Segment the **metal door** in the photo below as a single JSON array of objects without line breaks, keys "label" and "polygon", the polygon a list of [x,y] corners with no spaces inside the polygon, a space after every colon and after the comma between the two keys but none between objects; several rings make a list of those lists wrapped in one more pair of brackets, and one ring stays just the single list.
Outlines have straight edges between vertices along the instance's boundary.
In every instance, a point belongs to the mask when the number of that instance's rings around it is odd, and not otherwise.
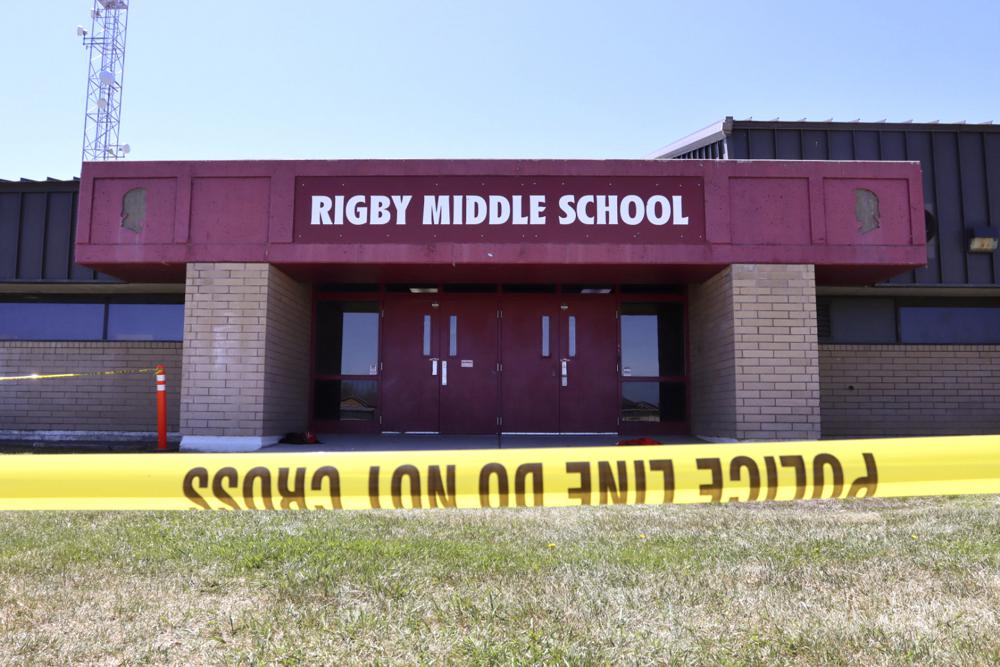
[{"label": "metal door", "polygon": [[441,377],[440,340],[440,301],[436,295],[396,295],[385,297],[382,327],[383,334],[382,369],[383,376],[382,403],[383,431],[437,432],[439,428],[439,389]]},{"label": "metal door", "polygon": [[495,296],[483,294],[447,295],[441,302],[440,337],[440,432],[456,434],[479,434],[496,433],[498,428],[498,305]]},{"label": "metal door", "polygon": [[502,406],[501,410],[502,430],[509,433],[553,433],[559,431],[559,375],[560,363],[559,324],[560,316],[559,303],[554,295],[505,295],[501,306],[501,349],[502,377],[501,388]]},{"label": "metal door", "polygon": [[614,298],[602,295],[563,295],[560,299],[560,347],[559,370],[560,380],[559,401],[560,431],[566,433],[618,432],[617,320]]}]

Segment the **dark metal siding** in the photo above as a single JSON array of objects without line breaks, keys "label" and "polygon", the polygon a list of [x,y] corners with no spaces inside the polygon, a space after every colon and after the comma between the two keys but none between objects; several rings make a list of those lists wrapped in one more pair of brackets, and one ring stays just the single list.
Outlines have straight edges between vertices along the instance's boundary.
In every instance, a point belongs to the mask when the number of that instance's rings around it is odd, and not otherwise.
[{"label": "dark metal siding", "polygon": [[0,182],[0,282],[118,282],[114,279],[73,263],[73,256],[79,183],[75,181],[28,181],[8,182]]},{"label": "dark metal siding", "polygon": [[919,160],[922,168],[925,205],[938,219],[938,234],[928,243],[928,265],[893,278],[891,284],[950,285],[1000,285],[1000,254],[971,254],[966,251],[969,229],[981,226],[1000,228],[1000,127],[915,125],[885,124],[734,121],[732,134],[727,137],[729,159],[876,160]]},{"label": "dark metal siding", "polygon": [[674,157],[673,159],[723,159],[725,156],[725,139],[720,140],[683,153]]}]

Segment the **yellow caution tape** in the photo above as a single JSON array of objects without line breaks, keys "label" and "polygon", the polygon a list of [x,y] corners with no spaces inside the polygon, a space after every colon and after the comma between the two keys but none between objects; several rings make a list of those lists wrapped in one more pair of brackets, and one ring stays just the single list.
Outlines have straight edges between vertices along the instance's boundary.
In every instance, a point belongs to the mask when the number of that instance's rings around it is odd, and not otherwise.
[{"label": "yellow caution tape", "polygon": [[157,368],[148,368],[146,369],[130,369],[68,373],[44,374],[40,374],[34,373],[26,375],[0,377],[0,381],[33,380],[42,379],[65,378],[93,376],[114,375],[150,373],[155,372]]},{"label": "yellow caution tape", "polygon": [[1000,493],[1000,435],[872,440],[623,447],[346,453],[13,455],[3,457],[0,467],[0,510],[91,510],[465,508],[623,504],[704,503],[859,497],[885,497]]}]

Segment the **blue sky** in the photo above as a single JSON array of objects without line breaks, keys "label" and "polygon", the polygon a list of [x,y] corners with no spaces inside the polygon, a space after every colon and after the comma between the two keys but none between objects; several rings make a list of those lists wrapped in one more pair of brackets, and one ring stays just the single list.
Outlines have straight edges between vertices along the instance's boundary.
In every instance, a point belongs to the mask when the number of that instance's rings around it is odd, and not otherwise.
[{"label": "blue sky", "polygon": [[[132,159],[508,157],[639,158],[662,145],[724,117],[891,120],[1000,121],[1000,2],[701,2],[559,1],[449,2],[204,0],[196,3],[131,0],[121,140],[133,145]],[[78,176],[88,58],[75,33],[76,24],[89,24],[89,0],[3,3],[1,57],[6,66],[0,102],[0,178]]]}]

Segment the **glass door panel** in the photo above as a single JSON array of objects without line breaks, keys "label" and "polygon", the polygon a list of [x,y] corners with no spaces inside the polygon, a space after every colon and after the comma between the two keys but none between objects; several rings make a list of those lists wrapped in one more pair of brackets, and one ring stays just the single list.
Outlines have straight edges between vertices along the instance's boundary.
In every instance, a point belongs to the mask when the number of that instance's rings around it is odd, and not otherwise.
[{"label": "glass door panel", "polygon": [[353,430],[360,428],[377,429],[380,387],[379,346],[379,307],[376,301],[345,301],[321,300],[316,303],[313,397],[313,418],[325,428]]},{"label": "glass door panel", "polygon": [[684,303],[679,301],[657,301],[641,303],[622,303],[620,319],[621,353],[621,394],[620,417],[624,431],[654,431],[665,426],[683,426],[687,419],[687,384]]}]

